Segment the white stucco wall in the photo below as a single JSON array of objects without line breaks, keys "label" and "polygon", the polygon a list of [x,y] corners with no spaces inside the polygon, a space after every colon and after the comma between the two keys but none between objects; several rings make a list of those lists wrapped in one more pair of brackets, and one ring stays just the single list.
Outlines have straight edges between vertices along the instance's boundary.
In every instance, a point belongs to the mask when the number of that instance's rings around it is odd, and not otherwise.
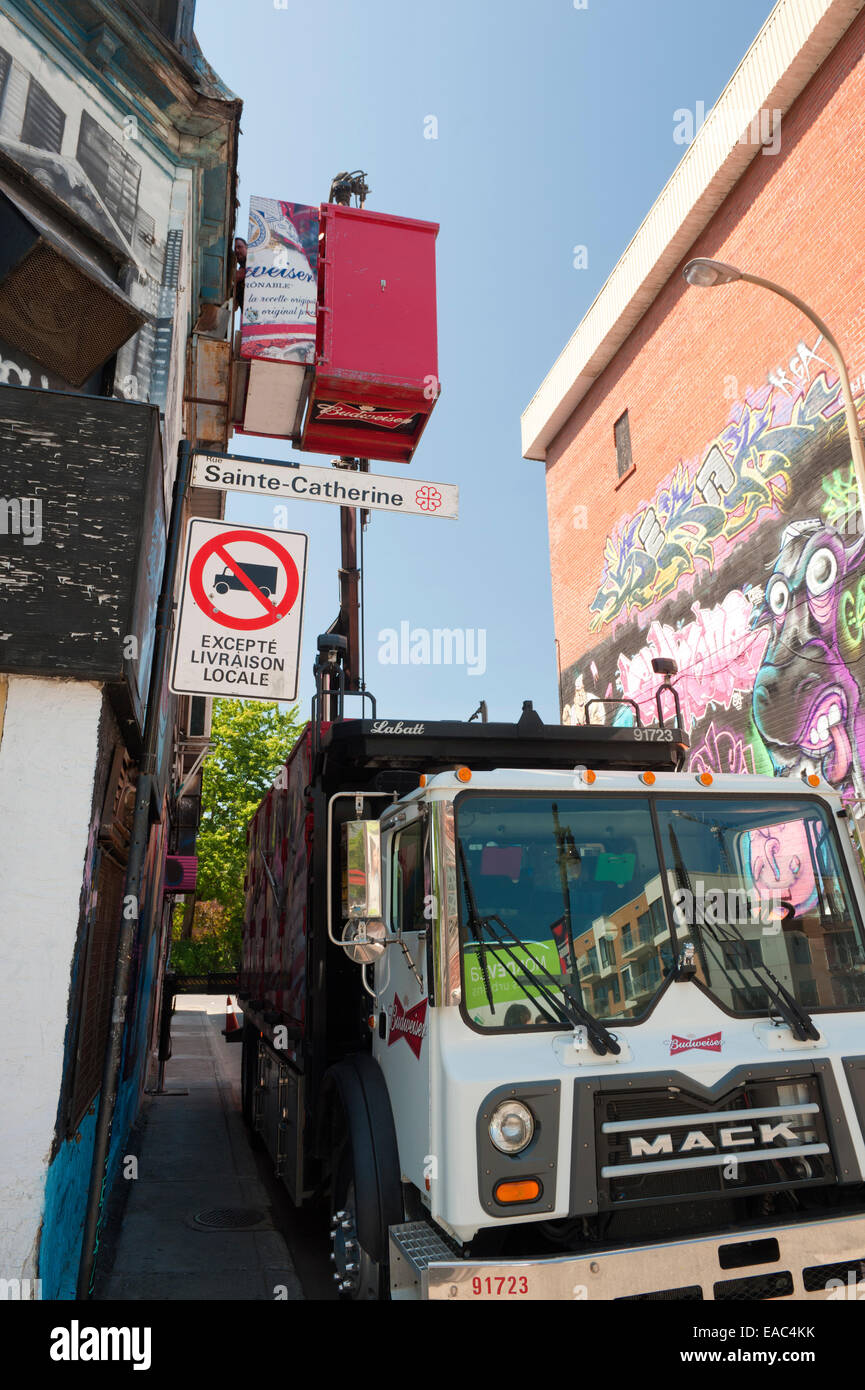
[{"label": "white stucco wall", "polygon": [[102,693],[98,684],[10,676],[0,751],[0,978],[3,982],[3,1062],[0,1081],[0,1278],[32,1277],[34,1248],[42,1214],[43,1188],[59,1099],[71,968],[78,926],[79,902],[88,840]]}]

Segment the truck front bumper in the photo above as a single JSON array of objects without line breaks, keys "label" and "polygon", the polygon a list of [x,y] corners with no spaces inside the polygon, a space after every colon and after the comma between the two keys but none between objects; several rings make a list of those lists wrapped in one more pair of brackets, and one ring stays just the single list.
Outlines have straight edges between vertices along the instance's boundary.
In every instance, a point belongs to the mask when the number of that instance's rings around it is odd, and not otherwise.
[{"label": "truck front bumper", "polygon": [[391,1291],[393,1299],[490,1300],[615,1300],[631,1298],[651,1298],[724,1301],[735,1300],[865,1298],[865,1216],[855,1216],[713,1236],[544,1259],[504,1261],[460,1260],[435,1228],[424,1222],[412,1222],[390,1228]]}]

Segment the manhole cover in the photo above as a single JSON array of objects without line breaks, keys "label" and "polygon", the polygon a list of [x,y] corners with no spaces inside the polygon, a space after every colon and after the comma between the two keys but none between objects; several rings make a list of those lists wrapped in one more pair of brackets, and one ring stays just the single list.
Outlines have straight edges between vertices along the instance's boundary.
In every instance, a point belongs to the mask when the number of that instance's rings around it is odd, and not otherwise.
[{"label": "manhole cover", "polygon": [[269,1224],[265,1213],[258,1209],[250,1208],[212,1208],[197,1213],[193,1216],[192,1223],[196,1228],[207,1230],[247,1230],[256,1229]]}]

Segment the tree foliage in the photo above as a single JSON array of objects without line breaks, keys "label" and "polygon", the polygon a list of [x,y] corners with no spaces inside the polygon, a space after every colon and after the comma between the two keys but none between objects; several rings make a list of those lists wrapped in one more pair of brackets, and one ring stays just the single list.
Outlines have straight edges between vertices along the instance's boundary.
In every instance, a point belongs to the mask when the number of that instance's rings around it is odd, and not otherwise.
[{"label": "tree foliage", "polygon": [[[197,906],[191,942],[177,942],[182,954],[200,956],[199,969],[227,969],[229,956],[238,958],[244,905],[243,883],[247,859],[246,827],[294,744],[301,729],[296,706],[283,714],[276,703],[217,698],[213,706],[211,748],[202,768],[202,814],[197,840],[198,867]],[[201,912],[206,906],[211,910],[207,927]],[[214,915],[212,905],[219,904],[223,911]],[[172,935],[180,937],[177,925]],[[214,964],[207,963],[213,954]]]}]

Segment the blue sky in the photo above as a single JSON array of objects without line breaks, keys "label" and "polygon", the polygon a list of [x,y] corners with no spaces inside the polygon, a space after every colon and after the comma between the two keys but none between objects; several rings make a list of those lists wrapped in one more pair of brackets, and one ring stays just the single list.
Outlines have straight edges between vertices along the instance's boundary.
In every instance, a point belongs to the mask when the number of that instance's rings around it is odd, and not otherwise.
[{"label": "blue sky", "polygon": [[[673,138],[675,110],[713,105],[773,6],[768,0],[589,0],[585,8],[560,0],[287,0],[197,0],[196,33],[208,60],[243,101],[238,229],[244,235],[250,194],[316,204],[326,199],[333,174],[345,169],[367,170],[370,208],[441,223],[437,251],[440,398],[407,474],[459,484],[462,508],[459,522],[375,513],[365,537],[366,680],[385,715],[407,719],[466,718],[486,698],[491,719],[514,720],[528,698],[549,722],[559,722],[543,464],[521,459],[519,417],[685,151]],[[310,534],[310,557],[302,661],[301,708],[308,708],[316,637],[338,613],[339,511],[332,506],[300,501],[293,504],[288,526]],[[405,622],[413,629],[459,628],[474,633],[473,666],[484,673],[471,675],[468,666],[381,664],[381,635]],[[226,508],[229,520],[273,525],[272,507],[262,500],[233,493]],[[286,443],[237,435],[229,447],[234,453],[283,459],[299,457]],[[587,268],[574,269],[574,247],[587,247]],[[423,138],[427,116],[437,119],[438,139]],[[403,466],[373,462],[373,473],[400,473]],[[306,455],[308,462],[327,465],[327,456]]]}]

